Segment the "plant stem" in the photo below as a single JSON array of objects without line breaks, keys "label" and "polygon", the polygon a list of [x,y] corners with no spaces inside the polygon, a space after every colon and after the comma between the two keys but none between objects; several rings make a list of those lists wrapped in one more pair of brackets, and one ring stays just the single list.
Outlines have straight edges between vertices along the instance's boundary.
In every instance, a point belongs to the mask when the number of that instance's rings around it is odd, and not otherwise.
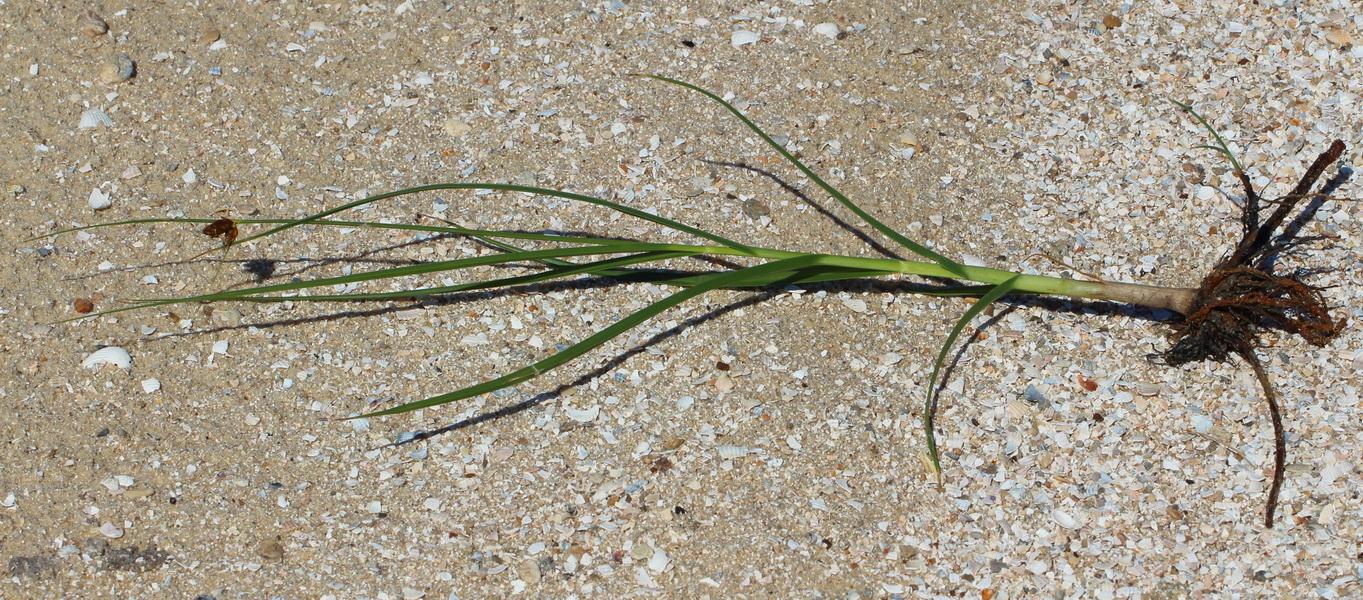
[{"label": "plant stem", "polygon": [[[949,269],[937,263],[893,259],[852,257],[833,255],[812,255],[822,257],[825,264],[859,270],[918,275],[928,277],[963,279],[980,283],[997,285],[1018,276],[1014,286],[1015,293],[1029,293],[1108,301],[1166,309],[1182,314],[1188,314],[1198,291],[1194,288],[1178,288],[1105,281],[1083,281],[1038,275],[1028,275],[995,268],[961,265],[958,271]],[[748,256],[777,260],[811,255],[802,253],[755,247],[740,250],[724,247],[706,247],[704,253],[717,255]],[[678,246],[679,249],[696,247]]]}]

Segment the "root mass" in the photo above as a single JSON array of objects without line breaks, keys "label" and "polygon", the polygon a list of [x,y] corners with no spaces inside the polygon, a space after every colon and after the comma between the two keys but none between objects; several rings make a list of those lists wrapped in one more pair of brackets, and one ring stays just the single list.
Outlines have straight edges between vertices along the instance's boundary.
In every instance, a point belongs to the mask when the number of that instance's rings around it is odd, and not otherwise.
[{"label": "root mass", "polygon": [[[1272,528],[1286,461],[1285,431],[1277,394],[1256,353],[1262,335],[1271,329],[1297,335],[1313,345],[1324,346],[1342,330],[1346,320],[1333,318],[1320,289],[1301,280],[1310,273],[1300,271],[1283,275],[1272,273],[1273,255],[1320,238],[1296,238],[1292,229],[1277,231],[1297,205],[1308,196],[1323,172],[1343,154],[1345,144],[1336,140],[1309,168],[1290,195],[1277,199],[1278,206],[1269,218],[1259,223],[1261,200],[1243,171],[1237,172],[1246,193],[1242,214],[1242,237],[1234,252],[1203,279],[1190,309],[1174,329],[1171,348],[1151,357],[1158,362],[1174,366],[1207,360],[1226,361],[1236,354],[1249,364],[1263,390],[1274,428],[1275,442],[1274,473],[1265,512],[1265,526]],[[1303,222],[1311,216],[1305,213],[1296,219]]]}]

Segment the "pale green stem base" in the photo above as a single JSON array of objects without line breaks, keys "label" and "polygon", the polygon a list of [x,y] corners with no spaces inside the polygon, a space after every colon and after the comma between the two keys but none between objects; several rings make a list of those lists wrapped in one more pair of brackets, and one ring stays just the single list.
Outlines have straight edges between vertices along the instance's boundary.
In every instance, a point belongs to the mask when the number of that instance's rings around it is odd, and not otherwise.
[{"label": "pale green stem base", "polygon": [[[999,269],[962,265],[960,273],[954,273],[937,263],[877,258],[863,258],[832,255],[820,255],[826,264],[877,271],[966,280],[986,284],[1000,284],[1016,276],[1015,289],[1017,293],[1030,293],[1109,301],[1165,309],[1185,315],[1191,311],[1198,290],[1193,288],[1177,288],[1128,283],[1100,281],[1082,281],[1046,276],[1021,274]],[[748,248],[746,252],[723,247],[709,247],[707,253],[739,256],[745,255],[776,260],[803,256],[799,253],[763,248]]]}]

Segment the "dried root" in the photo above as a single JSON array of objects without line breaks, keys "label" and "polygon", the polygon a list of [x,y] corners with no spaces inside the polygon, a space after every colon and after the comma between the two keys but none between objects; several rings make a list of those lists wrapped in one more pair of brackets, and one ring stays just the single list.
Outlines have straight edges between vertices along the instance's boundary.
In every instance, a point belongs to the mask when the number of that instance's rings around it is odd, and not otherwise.
[{"label": "dried root", "polygon": [[1260,338],[1269,328],[1297,335],[1316,346],[1324,346],[1344,328],[1345,320],[1332,317],[1320,289],[1302,281],[1303,273],[1273,274],[1269,255],[1314,240],[1310,238],[1294,239],[1291,233],[1277,230],[1301,200],[1312,196],[1311,190],[1327,168],[1343,154],[1345,144],[1336,140],[1310,167],[1291,194],[1277,200],[1277,208],[1265,221],[1259,222],[1260,199],[1244,172],[1238,173],[1247,194],[1242,215],[1242,238],[1235,251],[1203,280],[1191,309],[1174,329],[1172,347],[1152,358],[1164,364],[1177,365],[1206,360],[1224,361],[1237,354],[1250,365],[1263,389],[1274,427],[1275,443],[1275,468],[1266,508],[1265,526],[1272,527],[1280,490],[1283,483],[1286,450],[1283,422],[1276,392],[1255,352],[1260,345]]}]

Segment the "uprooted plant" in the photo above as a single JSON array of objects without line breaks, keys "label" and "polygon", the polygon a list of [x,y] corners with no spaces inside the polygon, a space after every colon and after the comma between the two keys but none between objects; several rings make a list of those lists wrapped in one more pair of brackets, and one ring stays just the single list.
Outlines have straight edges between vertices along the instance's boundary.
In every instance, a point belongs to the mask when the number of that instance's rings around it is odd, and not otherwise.
[{"label": "uprooted plant", "polygon": [[[584,276],[659,283],[682,288],[545,359],[488,381],[361,416],[391,415],[466,399],[523,383],[575,359],[670,308],[713,290],[814,283],[908,274],[932,278],[938,285],[914,293],[979,297],[954,326],[935,359],[922,412],[928,454],[940,481],[941,467],[934,433],[939,374],[953,344],[971,320],[989,305],[1007,295],[1046,295],[1105,301],[1167,309],[1182,316],[1174,322],[1171,348],[1151,358],[1170,365],[1240,356],[1255,373],[1267,399],[1275,438],[1274,472],[1264,522],[1271,528],[1284,475],[1285,454],[1284,429],[1277,394],[1256,353],[1262,336],[1271,329],[1294,334],[1320,347],[1340,333],[1345,321],[1331,316],[1320,289],[1305,282],[1307,272],[1275,273],[1275,255],[1320,239],[1295,235],[1314,210],[1309,206],[1289,222],[1298,204],[1312,198],[1316,182],[1343,153],[1344,143],[1337,141],[1313,163],[1290,194],[1270,201],[1261,197],[1223,139],[1191,106],[1179,105],[1212,133],[1216,144],[1202,147],[1223,152],[1244,187],[1239,244],[1196,287],[1174,288],[1105,281],[1079,281],[962,264],[936,252],[888,227],[831,186],[729,103],[699,86],[659,76],[646,76],[699,92],[725,108],[811,181],[877,231],[923,259],[862,258],[754,247],[657,215],[598,198],[555,189],[492,183],[442,183],[408,188],[364,198],[299,219],[139,219],[77,228],[168,222],[208,224],[203,233],[224,239],[223,250],[303,225],[388,228],[474,238],[500,251],[489,255],[400,266],[341,276],[231,290],[187,297],[132,300],[131,305],[79,318],[182,303],[201,302],[366,301],[425,298],[475,290],[511,289],[552,280]],[[381,200],[429,191],[461,189],[527,193],[595,204],[709,241],[707,245],[655,243],[591,236],[469,229],[455,225],[394,224],[333,220],[329,216]],[[494,266],[526,266],[528,262],[541,265],[517,275],[467,283],[386,292],[301,295],[314,288]],[[661,268],[671,260],[698,257],[744,257],[756,264],[700,273]],[[275,225],[260,233],[235,240],[238,225]],[[507,240],[521,240],[542,246],[536,249],[520,248]],[[1261,219],[1262,206],[1271,202],[1277,206],[1266,219]]]}]

